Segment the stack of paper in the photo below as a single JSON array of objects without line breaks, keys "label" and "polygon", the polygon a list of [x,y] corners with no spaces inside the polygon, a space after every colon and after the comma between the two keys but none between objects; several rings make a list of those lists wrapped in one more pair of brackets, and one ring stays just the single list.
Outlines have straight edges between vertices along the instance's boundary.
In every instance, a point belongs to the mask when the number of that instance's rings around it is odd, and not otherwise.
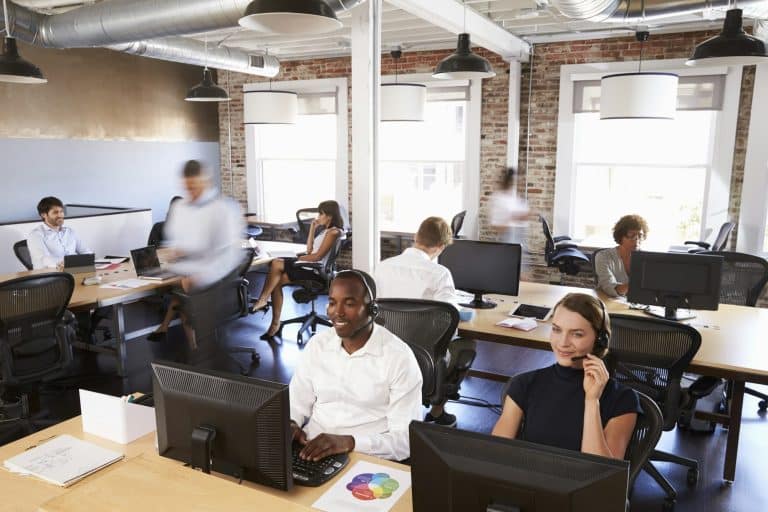
[{"label": "stack of paper", "polygon": [[24,452],[4,462],[4,466],[12,472],[24,475],[31,475],[57,485],[66,487],[102,468],[122,459],[124,455],[78,439],[69,435],[61,435],[52,440]]},{"label": "stack of paper", "polygon": [[535,329],[538,325],[535,319],[529,318],[510,317],[501,321],[496,324],[498,326],[512,328],[524,331],[529,331]]}]

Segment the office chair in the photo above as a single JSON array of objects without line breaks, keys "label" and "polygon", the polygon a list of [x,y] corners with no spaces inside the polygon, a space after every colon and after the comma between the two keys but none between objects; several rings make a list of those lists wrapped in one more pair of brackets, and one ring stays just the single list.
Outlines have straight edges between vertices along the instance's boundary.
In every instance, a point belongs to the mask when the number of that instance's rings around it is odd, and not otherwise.
[{"label": "office chair", "polygon": [[577,249],[577,245],[572,243],[566,243],[572,239],[567,236],[559,236],[553,237],[549,225],[544,217],[539,215],[545,239],[545,260],[548,267],[554,267],[558,268],[560,272],[569,275],[576,275],[580,270],[580,263],[588,263],[591,261],[584,253]]},{"label": "office chair", "polygon": [[30,253],[28,247],[26,239],[14,243],[13,248],[14,253],[17,258],[27,270],[32,270],[33,266]]},{"label": "office chair", "polygon": [[[725,251],[704,251],[696,254],[720,256],[724,258],[721,276],[720,303],[727,304],[755,307],[764,287],[768,281],[768,260],[749,254]],[[722,382],[719,378],[703,376],[697,379],[691,387],[699,392],[694,395],[696,399],[704,397],[713,391]],[[758,404],[760,412],[768,410],[768,395],[747,387],[744,392],[760,399]]]},{"label": "office chair", "polygon": [[688,250],[689,253],[699,253],[705,251],[724,251],[730,235],[736,224],[732,222],[725,222],[721,227],[716,237],[710,246],[709,243],[702,241],[685,241],[684,245],[693,245],[698,246]]},{"label": "office chair", "polygon": [[[614,314],[610,314],[611,330],[610,351],[606,359],[606,364],[613,378],[619,382],[647,395],[656,402],[662,412],[664,432],[674,429],[682,408],[689,399],[681,386],[683,372],[697,352],[701,344],[701,335],[696,329],[687,325],[662,319]],[[654,449],[643,468],[662,488],[666,494],[664,510],[670,512],[674,509],[677,493],[670,483],[655,467],[651,461],[671,462],[688,467],[687,480],[688,485],[695,485],[699,477],[698,461]]]},{"label": "office chair", "polygon": [[165,239],[163,232],[165,221],[154,223],[149,234],[147,242],[147,246],[153,246],[160,247],[161,244]]},{"label": "office chair", "polygon": [[55,272],[21,277],[0,283],[0,423],[14,423],[30,433],[38,426],[47,426],[55,422],[33,419],[31,414],[38,408],[39,386],[64,373],[72,360],[71,343],[75,340],[74,317],[66,308],[71,298],[75,284],[74,279],[70,274]]},{"label": "office chair", "polygon": [[453,217],[451,224],[452,235],[454,239],[460,238],[459,234],[463,226],[464,219],[466,215],[466,210],[460,212]]},{"label": "office chair", "polygon": [[328,294],[330,283],[336,271],[336,261],[345,240],[339,237],[332,247],[325,262],[316,262],[294,261],[293,266],[311,273],[313,277],[295,281],[292,284],[298,287],[292,292],[293,301],[300,304],[311,304],[311,311],[307,314],[280,322],[280,326],[275,336],[282,337],[282,330],[285,325],[296,323],[301,324],[297,334],[297,344],[301,347],[316,331],[318,324],[330,327],[333,325],[326,316],[317,313],[315,303],[319,296]]},{"label": "office chair", "polygon": [[311,223],[317,216],[318,212],[318,208],[304,208],[296,211],[297,226],[298,230],[293,230],[294,234],[293,239],[294,243],[306,243],[309,233]]},{"label": "office chair", "polygon": [[454,338],[459,321],[459,311],[450,303],[429,300],[388,298],[376,300],[379,307],[378,321],[387,329],[408,344],[413,351],[422,373],[423,380],[422,391],[423,404],[427,406],[443,404],[447,398],[458,399],[461,382],[466,375],[476,355],[474,350],[465,349],[458,352],[453,371],[449,374],[446,358],[450,344]]},{"label": "office chair", "polygon": [[[187,321],[194,331],[198,342],[211,338],[218,343],[220,327],[235,319],[248,315],[250,308],[250,301],[248,293],[248,283],[246,276],[254,256],[253,248],[243,249],[243,257],[239,265],[229,274],[220,280],[203,289],[192,291],[188,293],[176,292],[181,301],[181,308]],[[233,361],[237,363],[243,375],[247,375],[252,367],[258,364],[260,356],[254,347],[226,347],[226,354]],[[230,355],[234,353],[247,353],[251,355],[251,363],[247,369],[234,358]]]}]

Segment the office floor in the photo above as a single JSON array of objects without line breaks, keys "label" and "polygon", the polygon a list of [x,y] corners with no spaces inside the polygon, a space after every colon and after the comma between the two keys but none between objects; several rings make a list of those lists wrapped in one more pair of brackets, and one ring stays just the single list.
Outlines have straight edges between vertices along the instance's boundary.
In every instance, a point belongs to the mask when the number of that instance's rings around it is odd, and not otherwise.
[{"label": "office floor", "polygon": [[[271,316],[258,313],[234,322],[222,332],[218,345],[206,344],[192,354],[187,348],[180,327],[172,328],[168,340],[163,343],[151,343],[142,338],[128,342],[128,375],[124,380],[114,376],[114,362],[105,357],[77,351],[74,373],[84,377],[76,379],[80,387],[117,395],[137,391],[150,391],[151,383],[148,362],[160,359],[185,362],[201,367],[235,372],[239,371],[238,364],[222,354],[218,346],[254,346],[261,356],[260,363],[249,372],[251,376],[283,382],[288,382],[301,351],[295,343],[295,328],[286,330],[284,343],[270,344],[258,338],[267,328]],[[768,450],[768,418],[757,414],[757,399],[745,397],[736,483],[731,486],[723,485],[721,475],[727,433],[719,427],[713,435],[692,434],[675,430],[664,434],[660,444],[661,449],[698,459],[701,467],[700,483],[692,489],[685,484],[686,471],[680,467],[664,462],[656,466],[668,477],[679,493],[676,512],[706,511],[749,512],[762,509],[768,501],[768,488],[764,484],[765,465],[764,457]],[[549,352],[481,343],[475,368],[513,374],[551,364],[554,360]],[[489,408],[450,403],[446,408],[458,416],[458,428],[489,433],[497,417]],[[661,511],[664,495],[649,476],[641,474],[636,483],[631,511]],[[53,417],[63,420],[79,413],[77,393],[74,389],[46,393],[40,401]],[[469,377],[462,387],[462,396],[478,398],[495,404],[499,403],[500,383]],[[156,321],[160,317],[156,307],[138,303],[128,307],[127,317],[129,329]],[[302,314],[309,309],[305,306],[296,306],[289,297],[282,318],[288,318]],[[246,354],[234,354],[242,366],[248,366],[249,358]]]}]

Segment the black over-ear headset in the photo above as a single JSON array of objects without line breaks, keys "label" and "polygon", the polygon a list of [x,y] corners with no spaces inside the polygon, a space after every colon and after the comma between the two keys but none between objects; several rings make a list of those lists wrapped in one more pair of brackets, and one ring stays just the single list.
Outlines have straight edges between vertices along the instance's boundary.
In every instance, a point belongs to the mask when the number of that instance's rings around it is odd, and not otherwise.
[{"label": "black over-ear headset", "polygon": [[609,342],[610,336],[608,330],[608,319],[606,310],[603,301],[598,298],[594,299],[600,304],[602,313],[602,323],[600,328],[597,333],[593,352],[601,357],[609,347]]},{"label": "black over-ear headset", "polygon": [[336,278],[342,275],[353,275],[357,277],[359,281],[361,281],[366,291],[367,296],[369,300],[366,311],[368,316],[371,318],[371,322],[376,319],[379,313],[379,307],[376,301],[375,281],[373,279],[370,275],[360,270],[351,269],[349,270],[342,270],[336,273],[335,279]]}]

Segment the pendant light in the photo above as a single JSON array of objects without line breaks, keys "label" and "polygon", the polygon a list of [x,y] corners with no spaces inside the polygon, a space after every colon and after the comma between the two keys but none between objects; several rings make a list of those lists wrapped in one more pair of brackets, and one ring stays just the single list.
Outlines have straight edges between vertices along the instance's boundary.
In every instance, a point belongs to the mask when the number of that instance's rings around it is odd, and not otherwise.
[{"label": "pendant light", "polygon": [[337,17],[333,9],[323,0],[253,0],[248,5],[243,16],[237,21],[243,27],[254,31],[281,34],[305,35],[331,32],[343,26]]},{"label": "pendant light", "polygon": [[696,46],[690,59],[686,61],[686,65],[693,66],[720,65],[749,65],[767,63],[768,59],[765,42],[758,38],[746,34],[743,29],[742,10],[735,8],[727,11],[722,30],[720,34],[701,43]]},{"label": "pendant light", "polygon": [[203,72],[203,78],[201,82],[194,87],[190,88],[185,98],[186,101],[197,102],[216,102],[231,101],[227,91],[217,85],[213,79],[212,73],[208,68],[207,49],[208,45],[206,36],[204,43],[205,52],[204,57],[205,66]]},{"label": "pendant light", "polygon": [[466,31],[466,2],[464,2],[464,32],[458,35],[457,47],[454,53],[439,62],[432,76],[441,79],[480,79],[494,77],[495,73],[489,61],[471,51],[470,36]]},{"label": "pendant light", "polygon": [[648,39],[649,33],[645,31],[638,31],[635,38],[641,43],[638,72],[607,75],[601,78],[600,119],[674,119],[676,115],[677,103],[678,76],[672,73],[652,72],[642,72],[642,63],[643,43]]},{"label": "pendant light", "polygon": [[[276,90],[272,90],[272,78],[269,79],[269,90],[245,91],[243,97],[243,121],[245,125],[264,124],[295,124],[298,116],[298,96],[295,92]],[[265,53],[268,55],[268,48]]]},{"label": "pendant light", "polygon": [[391,55],[395,63],[395,83],[381,84],[381,121],[423,121],[426,102],[426,86],[422,84],[404,83],[399,83],[398,76],[398,64],[403,52],[399,48],[391,51]]},{"label": "pendant light", "polygon": [[0,54],[0,82],[16,83],[21,84],[42,84],[47,83],[47,79],[43,75],[40,69],[33,64],[21,58],[18,51],[16,40],[11,34],[7,4],[6,0],[3,0],[3,5],[6,35],[4,39],[4,44]]}]

